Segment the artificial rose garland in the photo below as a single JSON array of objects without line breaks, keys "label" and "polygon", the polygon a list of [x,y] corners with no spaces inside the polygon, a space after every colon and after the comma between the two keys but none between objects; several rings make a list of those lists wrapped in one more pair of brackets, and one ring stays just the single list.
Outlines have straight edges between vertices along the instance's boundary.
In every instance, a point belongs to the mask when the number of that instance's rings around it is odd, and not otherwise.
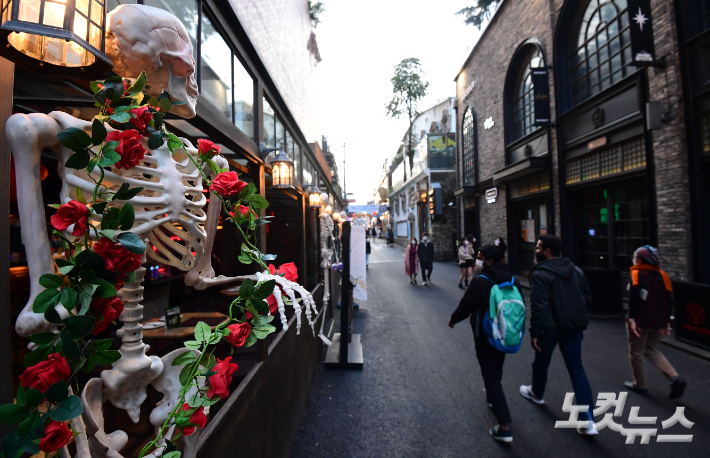
[{"label": "artificial rose garland", "polygon": [[[184,426],[182,429],[182,433],[187,436],[192,435],[196,429],[203,429],[206,424],[207,419],[204,413],[204,407],[201,406],[191,415],[188,422],[195,426]],[[184,403],[182,409],[184,412],[190,409],[188,403]]]},{"label": "artificial rose garland", "polygon": [[244,345],[251,331],[251,326],[248,321],[243,323],[233,324],[227,327],[230,331],[229,335],[224,337],[226,341],[235,347],[240,347]]},{"label": "artificial rose garland", "polygon": [[115,148],[115,152],[121,156],[121,160],[114,164],[116,168],[129,169],[137,165],[143,160],[146,151],[140,142],[141,138],[141,134],[137,131],[133,129],[122,131],[113,131],[108,133],[106,137],[106,141],[118,141],[119,145]]},{"label": "artificial rose garland", "polygon": [[198,139],[198,156],[201,160],[206,161],[212,158],[220,153],[221,147],[217,145],[211,141],[203,139]]},{"label": "artificial rose garland", "polygon": [[72,436],[72,433],[64,422],[59,422],[51,420],[44,428],[44,437],[40,438],[39,446],[40,450],[46,454],[52,453],[61,448],[68,443]]},{"label": "artificial rose garland", "polygon": [[128,111],[136,116],[131,118],[129,122],[134,125],[139,132],[145,132],[147,127],[153,119],[153,114],[149,110],[148,106],[141,106],[143,107],[135,108]]},{"label": "artificial rose garland", "polygon": [[209,377],[209,381],[210,387],[207,393],[207,397],[212,398],[215,394],[224,400],[229,394],[229,386],[231,382],[233,374],[238,370],[238,365],[230,362],[232,358],[231,355],[223,360],[217,359],[217,364],[211,370],[217,373]]},{"label": "artificial rose garland", "polygon": [[51,216],[50,220],[55,229],[59,231],[65,231],[70,225],[74,224],[72,235],[76,237],[82,236],[86,231],[88,227],[88,209],[86,205],[74,200],[72,200],[65,204],[61,205],[56,214]]},{"label": "artificial rose garland", "polygon": [[239,180],[236,172],[232,171],[219,173],[212,182],[210,187],[210,191],[214,191],[223,197],[230,197],[239,194],[248,184]]},{"label": "artificial rose garland", "polygon": [[20,385],[25,388],[33,388],[45,393],[50,386],[62,380],[68,380],[71,374],[69,367],[65,358],[58,353],[55,353],[48,356],[48,359],[40,362],[26,369],[19,377]]},{"label": "artificial rose garland", "polygon": [[141,261],[141,255],[132,253],[119,244],[103,236],[94,246],[93,250],[103,257],[107,269],[111,271],[117,271],[119,280],[124,280],[128,272],[134,271],[140,267]]},{"label": "artificial rose garland", "polygon": [[91,332],[92,335],[96,335],[104,331],[108,326],[112,322],[119,318],[124,309],[124,303],[116,296],[109,298],[104,298],[94,297],[91,302],[90,307],[92,314],[96,319],[94,328]]}]

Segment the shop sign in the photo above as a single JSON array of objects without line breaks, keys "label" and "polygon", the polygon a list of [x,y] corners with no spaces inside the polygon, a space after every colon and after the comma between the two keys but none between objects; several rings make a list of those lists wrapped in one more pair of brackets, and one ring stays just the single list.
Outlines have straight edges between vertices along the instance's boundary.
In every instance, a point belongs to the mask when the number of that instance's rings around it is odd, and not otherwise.
[{"label": "shop sign", "polygon": [[489,117],[485,120],[484,125],[484,129],[488,130],[494,126],[494,122],[492,118],[493,117]]},{"label": "shop sign", "polygon": [[685,282],[673,282],[673,292],[676,314],[675,312],[676,320],[675,327],[677,339],[689,343],[708,349],[710,349],[710,286],[700,284]]},{"label": "shop sign", "polygon": [[498,193],[497,188],[491,188],[487,190],[486,191],[485,195],[486,197],[487,203],[494,203],[498,197]]},{"label": "shop sign", "polygon": [[549,87],[548,69],[544,68],[538,68],[536,69],[532,69],[532,79],[534,99],[534,126],[547,126],[550,121]]},{"label": "shop sign", "polygon": [[656,62],[654,40],[650,4],[649,0],[628,0],[628,12],[630,28],[630,38],[632,57],[631,65],[642,66],[654,66]]}]

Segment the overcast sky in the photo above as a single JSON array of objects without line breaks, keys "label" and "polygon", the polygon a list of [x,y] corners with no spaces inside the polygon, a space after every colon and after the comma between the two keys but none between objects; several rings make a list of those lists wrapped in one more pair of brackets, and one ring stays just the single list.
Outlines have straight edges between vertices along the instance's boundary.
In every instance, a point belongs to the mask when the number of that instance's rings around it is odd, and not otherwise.
[{"label": "overcast sky", "polygon": [[381,177],[384,161],[394,155],[407,128],[406,117],[395,120],[386,116],[385,106],[392,98],[391,78],[396,64],[406,57],[419,57],[425,72],[424,78],[429,82],[428,95],[419,105],[419,110],[423,111],[446,97],[455,96],[455,84],[453,80],[480,34],[476,27],[464,25],[462,16],[456,16],[455,12],[470,4],[465,0],[439,0],[435,2],[420,0],[324,0],[326,11],[315,31],[322,60],[316,73],[321,117],[318,125],[339,162],[339,175],[343,176],[342,160],[345,147],[347,188],[360,205],[370,201]]}]

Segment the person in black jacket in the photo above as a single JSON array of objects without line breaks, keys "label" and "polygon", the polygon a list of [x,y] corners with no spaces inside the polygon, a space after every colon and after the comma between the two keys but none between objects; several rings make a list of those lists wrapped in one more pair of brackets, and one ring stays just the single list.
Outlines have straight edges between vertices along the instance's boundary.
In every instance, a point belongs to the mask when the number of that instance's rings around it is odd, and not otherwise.
[{"label": "person in black jacket", "polygon": [[499,249],[491,244],[481,248],[478,253],[478,259],[484,263],[479,276],[472,279],[457,308],[450,317],[449,327],[453,328],[455,324],[469,318],[473,329],[475,348],[485,386],[488,406],[492,408],[499,424],[489,431],[494,439],[503,442],[512,442],[512,434],[508,426],[511,421],[509,410],[502,386],[502,371],[506,354],[493,347],[488,341],[484,333],[482,325],[484,314],[488,311],[491,291],[494,283],[498,284],[509,282],[514,278],[509,265],[500,262],[502,257]]},{"label": "person in black jacket", "polygon": [[423,285],[427,285],[427,282],[431,282],[431,274],[433,266],[434,250],[434,246],[433,241],[429,240],[428,233],[424,232],[418,248],[417,253],[420,263],[420,268],[422,275]]},{"label": "person in black jacket", "polygon": [[591,388],[582,364],[581,353],[581,345],[584,331],[588,324],[586,308],[591,302],[591,292],[583,272],[567,258],[560,257],[561,247],[561,240],[553,235],[541,235],[537,243],[536,254],[536,263],[530,274],[531,293],[530,298],[532,310],[530,324],[531,345],[535,351],[535,357],[533,363],[532,385],[521,385],[520,390],[521,395],[537,404],[544,404],[543,397],[547,380],[548,369],[554,349],[559,346],[574,389],[576,405],[589,405],[589,410],[579,414],[579,421],[588,421],[587,427],[578,427],[578,433],[585,435],[598,435],[593,419],[592,410],[594,403]]}]

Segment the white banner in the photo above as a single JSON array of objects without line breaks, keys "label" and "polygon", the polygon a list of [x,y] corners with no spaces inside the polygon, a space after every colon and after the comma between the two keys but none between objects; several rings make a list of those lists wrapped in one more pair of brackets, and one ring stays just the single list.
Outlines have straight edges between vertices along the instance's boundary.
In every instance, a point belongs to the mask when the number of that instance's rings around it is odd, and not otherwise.
[{"label": "white banner", "polygon": [[367,301],[366,265],[366,241],[365,226],[351,226],[350,253],[350,276],[357,280],[353,290],[353,299],[358,300]]}]

